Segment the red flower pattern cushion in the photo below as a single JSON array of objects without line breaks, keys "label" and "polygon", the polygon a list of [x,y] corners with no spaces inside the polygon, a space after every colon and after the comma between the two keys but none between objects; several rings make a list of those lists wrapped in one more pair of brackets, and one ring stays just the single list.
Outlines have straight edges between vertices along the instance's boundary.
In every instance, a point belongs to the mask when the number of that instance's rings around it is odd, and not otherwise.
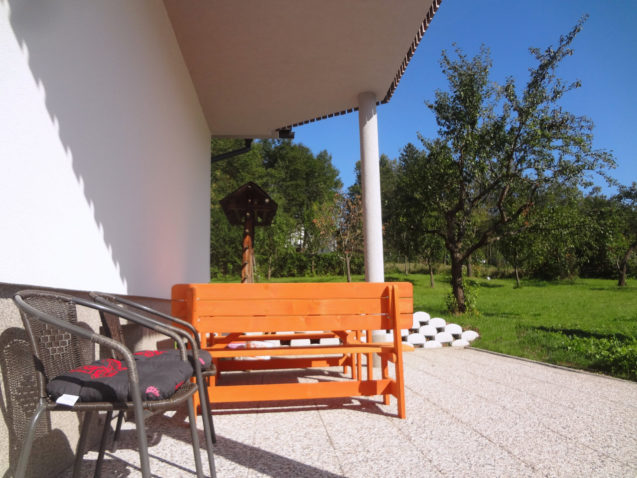
[{"label": "red flower pattern cushion", "polygon": [[[124,362],[113,359],[102,359],[67,372],[50,381],[45,389],[53,400],[64,394],[79,396],[79,402],[94,402],[98,401],[117,402],[129,401],[131,397],[128,370]],[[168,398],[192,375],[192,366],[187,362],[176,360],[167,361],[137,360],[136,364],[139,377],[142,400],[158,400]]]}]

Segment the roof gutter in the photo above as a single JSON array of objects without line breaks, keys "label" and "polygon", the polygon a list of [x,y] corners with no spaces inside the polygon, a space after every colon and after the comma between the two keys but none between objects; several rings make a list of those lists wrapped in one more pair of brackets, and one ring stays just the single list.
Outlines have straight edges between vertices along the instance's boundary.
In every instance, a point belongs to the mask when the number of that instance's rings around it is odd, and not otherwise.
[{"label": "roof gutter", "polygon": [[220,161],[239,155],[246,153],[250,151],[253,139],[244,139],[244,147],[216,155],[211,155],[211,163],[214,163]]}]

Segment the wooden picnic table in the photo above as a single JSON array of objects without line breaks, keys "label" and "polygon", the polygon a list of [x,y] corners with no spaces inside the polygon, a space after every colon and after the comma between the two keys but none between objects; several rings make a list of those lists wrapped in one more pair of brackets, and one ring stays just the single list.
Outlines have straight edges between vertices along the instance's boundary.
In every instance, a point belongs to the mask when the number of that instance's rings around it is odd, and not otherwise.
[{"label": "wooden picnic table", "polygon": [[[200,334],[202,347],[210,352],[217,368],[217,374],[209,383],[211,402],[238,402],[270,400],[315,399],[335,397],[369,396],[382,395],[387,405],[391,396],[397,397],[398,417],[405,418],[401,330],[412,326],[413,292],[411,283],[269,283],[265,284],[177,284],[172,289],[172,313],[192,323]],[[255,385],[224,385],[219,379],[224,371],[270,370],[323,367],[342,366],[351,373],[348,380],[301,383],[267,383]],[[338,344],[320,345],[283,346],[260,348],[250,346],[264,341],[306,339],[317,340],[338,338]],[[392,330],[392,342],[372,343],[373,330]],[[373,378],[372,354],[380,356],[381,377]],[[367,357],[366,378],[362,373],[363,354]],[[394,362],[394,375],[390,378],[388,362]],[[237,348],[242,342],[246,348]]]}]

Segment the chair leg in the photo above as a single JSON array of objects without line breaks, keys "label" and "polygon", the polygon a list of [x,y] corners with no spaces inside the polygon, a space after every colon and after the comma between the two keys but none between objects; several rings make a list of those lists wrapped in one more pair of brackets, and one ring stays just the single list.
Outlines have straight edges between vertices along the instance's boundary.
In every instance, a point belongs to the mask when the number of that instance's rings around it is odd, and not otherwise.
[{"label": "chair leg", "polygon": [[[140,401],[134,400],[134,412],[140,460],[140,465],[142,476],[144,478],[150,478],[151,475],[149,461],[148,446],[144,418],[144,412]],[[141,395],[137,389],[132,393],[135,393]]]},{"label": "chair leg", "polygon": [[104,425],[101,438],[99,452],[94,473],[94,478],[100,478],[101,474],[101,468],[103,461],[105,450],[107,437],[111,419],[113,414],[112,410],[108,410],[106,414]]},{"label": "chair leg", "polygon": [[[194,409],[194,404],[192,396],[188,400],[188,407],[189,421],[194,455],[196,471],[198,478],[203,478],[202,462],[201,461],[199,440],[197,428],[196,423],[196,415]],[[214,466],[211,471],[211,475],[215,478]]]},{"label": "chair leg", "polygon": [[[216,444],[217,440],[216,439],[216,434],[214,426],[213,417],[211,411],[211,404],[209,392],[208,388],[204,381],[203,388],[203,394],[204,400],[201,402],[205,401],[207,410],[206,416],[208,419],[211,435],[212,444]],[[200,395],[201,397],[201,392]]]},{"label": "chair leg", "polygon": [[203,381],[198,383],[199,387],[199,391],[198,391],[200,400],[202,415],[202,419],[206,443],[209,466],[211,476],[215,476],[215,467],[213,449],[213,443],[216,443],[216,438],[212,416],[210,408],[209,392],[205,382]]},{"label": "chair leg", "polygon": [[117,422],[116,424],[116,428],[114,432],[113,439],[111,447],[111,451],[113,452],[117,451],[118,447],[117,441],[118,443],[118,441],[121,428],[125,414],[125,410],[120,410],[118,414]]},{"label": "chair leg", "polygon": [[92,419],[95,413],[96,412],[88,411],[84,413],[82,421],[81,431],[77,446],[72,478],[76,478],[80,476],[81,469],[87,438],[89,432]]},{"label": "chair leg", "polygon": [[35,430],[40,419],[46,409],[46,405],[42,402],[37,405],[36,410],[29,423],[29,427],[26,436],[25,436],[15,474],[15,478],[24,478],[27,468],[28,461],[35,436]]}]

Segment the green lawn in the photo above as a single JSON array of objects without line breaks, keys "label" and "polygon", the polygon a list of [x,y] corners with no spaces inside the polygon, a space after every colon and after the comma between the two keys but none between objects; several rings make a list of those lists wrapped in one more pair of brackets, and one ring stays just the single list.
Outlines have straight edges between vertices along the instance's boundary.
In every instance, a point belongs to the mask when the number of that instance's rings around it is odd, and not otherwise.
[{"label": "green lawn", "polygon": [[621,290],[613,280],[584,279],[568,282],[525,281],[522,288],[514,288],[515,281],[476,279],[478,316],[451,316],[445,309],[445,297],[450,291],[447,277],[436,277],[436,288],[430,289],[428,275],[395,276],[387,280],[410,280],[414,285],[414,310],[423,310],[469,329],[479,332],[481,336],[473,345],[479,348],[556,364],[604,373],[637,381],[637,286],[633,283]]}]

